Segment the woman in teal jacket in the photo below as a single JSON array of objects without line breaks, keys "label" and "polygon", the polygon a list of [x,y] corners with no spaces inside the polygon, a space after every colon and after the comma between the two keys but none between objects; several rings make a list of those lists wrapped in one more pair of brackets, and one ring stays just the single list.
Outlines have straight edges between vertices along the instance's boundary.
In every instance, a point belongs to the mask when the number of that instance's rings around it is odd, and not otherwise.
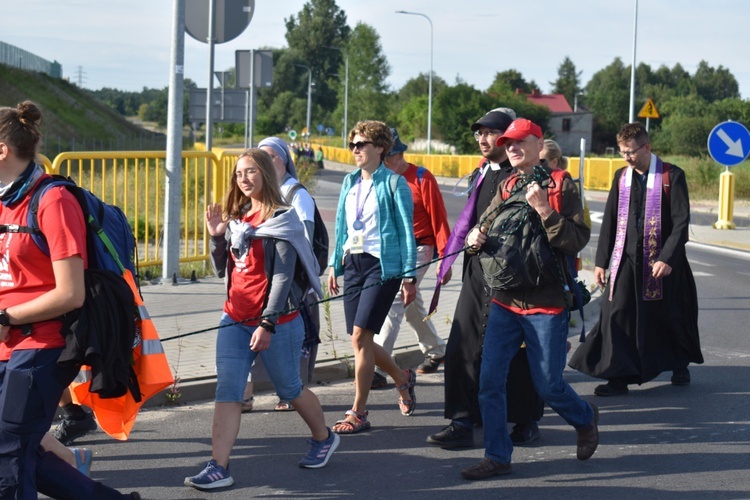
[{"label": "woman in teal jacket", "polygon": [[399,407],[402,414],[408,416],[414,412],[416,401],[414,390],[416,375],[413,370],[401,370],[386,351],[374,342],[374,335],[379,332],[392,303],[400,288],[402,300],[406,306],[414,299],[416,292],[416,244],[413,232],[413,203],[410,190],[405,180],[385,167],[382,161],[393,144],[392,134],[386,124],[378,121],[362,121],[349,132],[349,147],[359,168],[344,178],[337,211],[334,250],[329,262],[328,289],[333,296],[339,293],[338,276],[344,275],[344,302],[347,331],[351,336],[355,359],[355,399],[351,410],[332,429],[339,434],[351,434],[360,432],[370,427],[366,405],[376,365],[392,377],[400,394]]}]

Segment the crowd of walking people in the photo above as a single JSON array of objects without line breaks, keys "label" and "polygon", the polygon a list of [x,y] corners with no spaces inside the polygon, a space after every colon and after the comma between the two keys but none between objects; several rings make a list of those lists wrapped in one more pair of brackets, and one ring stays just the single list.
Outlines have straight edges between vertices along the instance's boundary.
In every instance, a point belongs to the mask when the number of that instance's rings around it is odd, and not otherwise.
[{"label": "crowd of walking people", "polygon": [[[310,430],[306,451],[297,464],[303,468],[325,468],[347,435],[367,431],[373,425],[367,403],[370,390],[395,382],[393,408],[406,418],[417,412],[417,373],[433,373],[444,365],[444,428],[426,437],[426,443],[446,449],[473,447],[475,428],[482,426],[484,454],[480,461],[461,470],[462,477],[474,481],[512,473],[512,449],[538,441],[545,402],[575,430],[577,460],[592,458],[599,444],[599,409],[579,396],[563,377],[568,349],[568,325],[575,298],[570,262],[588,243],[591,231],[579,189],[566,169],[567,161],[554,141],[545,141],[542,128],[508,108],[494,108],[470,125],[483,159],[471,175],[467,204],[451,229],[440,191],[432,172],[405,160],[407,147],[394,128],[375,120],[358,122],[348,134],[349,146],[357,168],[343,178],[324,281],[330,295],[343,298],[346,330],[354,352],[354,387],[352,404],[340,420],[328,426],[319,398],[311,389],[321,322],[317,302],[323,295],[321,267],[313,251],[316,203],[306,189],[299,189],[294,161],[303,153],[272,136],[239,155],[222,202],[208,204],[204,219],[210,238],[210,261],[215,274],[225,280],[227,291],[216,342],[216,384],[210,458],[196,475],[185,477],[184,484],[203,491],[231,486],[230,460],[244,412],[252,410],[254,380],[270,380],[279,398],[276,408],[296,411]],[[124,495],[88,477],[91,451],[64,447],[96,427],[92,416],[67,398],[64,391],[76,374],[55,363],[63,346],[58,317],[80,306],[87,258],[82,216],[62,188],[56,197],[46,197],[38,217],[51,248],[46,256],[27,240],[0,231],[0,251],[8,273],[0,276],[0,479],[0,498],[35,498],[37,490],[53,498],[141,498],[136,492]],[[569,361],[572,368],[607,381],[595,390],[596,397],[625,396],[629,385],[646,383],[663,371],[673,371],[672,385],[690,384],[689,363],[701,363],[695,285],[685,254],[690,205],[683,171],[653,155],[647,130],[638,124],[626,124],[616,138],[626,166],[615,172],[597,248],[595,278],[604,291],[600,320]],[[15,108],[0,108],[0,225],[25,220],[30,193],[45,171],[35,161],[41,111],[28,101]],[[530,284],[505,286],[488,279],[488,261],[498,258],[497,229],[510,214],[510,205],[526,210],[519,245],[543,243],[550,256]],[[452,264],[462,248],[461,289],[447,342],[436,333],[419,286],[434,259],[438,288],[453,279]],[[404,317],[417,336],[425,361],[417,367],[399,367],[391,354]],[[49,433],[58,402],[66,415],[55,436]],[[502,271],[519,274],[530,270],[514,268],[509,262]]]}]

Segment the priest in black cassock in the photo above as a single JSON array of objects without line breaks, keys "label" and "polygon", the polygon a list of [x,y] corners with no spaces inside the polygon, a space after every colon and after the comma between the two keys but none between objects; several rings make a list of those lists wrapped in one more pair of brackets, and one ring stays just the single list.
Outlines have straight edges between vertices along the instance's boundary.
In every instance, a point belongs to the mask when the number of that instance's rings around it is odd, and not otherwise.
[{"label": "priest in black cassock", "polygon": [[[664,371],[672,371],[672,385],[684,386],[690,383],[689,362],[702,363],[697,320],[698,310],[696,286],[686,255],[690,210],[688,191],[684,171],[677,166],[668,164],[652,153],[648,133],[640,123],[625,124],[617,136],[618,147],[628,166],[616,171],[605,209],[596,255],[594,275],[597,285],[605,288],[601,301],[601,318],[570,359],[569,366],[579,371],[609,381],[596,387],[594,393],[599,396],[627,395],[629,384],[641,384],[651,380]],[[609,280],[604,276],[609,268]]]}]

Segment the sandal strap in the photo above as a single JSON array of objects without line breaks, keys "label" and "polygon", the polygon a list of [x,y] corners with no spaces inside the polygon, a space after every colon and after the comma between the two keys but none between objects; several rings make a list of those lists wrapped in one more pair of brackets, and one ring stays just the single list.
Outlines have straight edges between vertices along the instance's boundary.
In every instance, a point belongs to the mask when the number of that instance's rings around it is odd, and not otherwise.
[{"label": "sandal strap", "polygon": [[361,423],[363,423],[367,421],[367,417],[369,413],[367,411],[363,414],[359,413],[352,409],[345,411],[345,415],[349,416],[349,415],[354,417]]}]

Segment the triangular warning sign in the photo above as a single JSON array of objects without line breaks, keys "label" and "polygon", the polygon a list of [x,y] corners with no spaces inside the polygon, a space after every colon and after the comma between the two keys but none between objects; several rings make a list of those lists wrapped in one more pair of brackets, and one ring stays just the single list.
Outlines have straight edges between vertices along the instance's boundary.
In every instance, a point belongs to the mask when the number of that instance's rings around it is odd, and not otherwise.
[{"label": "triangular warning sign", "polygon": [[644,105],[638,115],[639,118],[660,118],[658,111],[653,101],[649,98]]}]

